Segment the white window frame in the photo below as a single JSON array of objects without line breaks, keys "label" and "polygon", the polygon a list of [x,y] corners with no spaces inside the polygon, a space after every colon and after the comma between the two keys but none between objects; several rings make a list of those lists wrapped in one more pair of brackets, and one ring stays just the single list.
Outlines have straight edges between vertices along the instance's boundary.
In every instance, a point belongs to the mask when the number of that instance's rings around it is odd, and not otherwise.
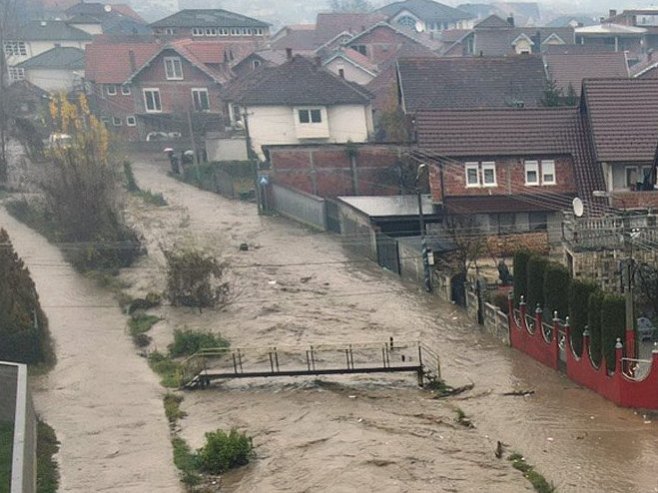
[{"label": "white window frame", "polygon": [[115,84],[107,84],[105,85],[106,93],[109,96],[113,96],[117,95],[117,85]]},{"label": "white window frame", "polygon": [[255,28],[254,30],[254,34],[258,36],[262,36],[263,34],[263,29],[261,28]]},{"label": "white window frame", "polygon": [[219,28],[218,32],[220,36],[228,36],[230,32],[231,31],[227,28]]},{"label": "white window frame", "polygon": [[16,67],[8,67],[8,74],[10,81],[14,82],[18,81],[25,80],[25,72],[24,68]]},{"label": "white window frame", "polygon": [[[465,179],[467,188],[475,188],[481,186],[480,171],[480,166],[479,162],[465,162]],[[469,177],[469,172],[474,170],[475,172],[476,182],[474,183],[470,182]]]},{"label": "white window frame", "polygon": [[109,126],[111,123],[111,118],[106,116],[101,116],[100,120],[105,126]]},{"label": "white window frame", "polygon": [[175,33],[175,29],[173,28],[165,28],[164,33],[167,35],[174,35]]},{"label": "white window frame", "polygon": [[123,84],[121,87],[121,94],[126,96],[131,95],[131,86],[126,84]]},{"label": "white window frame", "polygon": [[121,118],[119,117],[113,117],[112,120],[112,124],[114,127],[118,127],[122,126],[123,122]]},{"label": "white window frame", "polygon": [[[165,76],[167,80],[184,80],[182,61],[180,57],[176,56],[168,56],[163,58],[163,61],[165,69]],[[180,73],[181,74],[177,74],[176,65],[177,63]],[[170,73],[170,67],[172,70]]]},{"label": "white window frame", "polygon": [[6,56],[10,56],[23,57],[27,56],[27,47],[25,41],[4,41],[4,51]]},{"label": "white window frame", "polygon": [[[159,88],[144,88],[143,91],[144,105],[146,113],[162,113],[162,101]],[[159,109],[149,109],[148,106],[147,93],[150,92],[157,93],[158,97]],[[154,103],[156,98],[153,98]]]},{"label": "white window frame", "polygon": [[[524,167],[525,179],[525,186],[540,186],[540,178],[539,161],[535,160],[527,160]],[[535,172],[535,180],[530,182],[529,178],[529,172]]]},{"label": "white window frame", "polygon": [[[556,173],[555,160],[542,160],[541,165],[541,173],[542,185],[555,185],[557,181],[556,180]],[[552,179],[547,180],[546,177],[548,176],[552,176]],[[549,171],[546,170],[547,166],[549,169]]]},{"label": "white window frame", "polygon": [[262,64],[261,60],[256,59],[252,61],[253,69],[257,69],[258,67],[262,65]]},{"label": "white window frame", "polygon": [[131,127],[135,127],[137,124],[136,117],[132,115],[126,117],[126,126]]},{"label": "white window frame", "polygon": [[[210,112],[210,101],[209,92],[207,88],[192,88],[191,90],[193,105],[195,111],[200,112]],[[207,108],[201,108],[201,104],[197,105],[198,102],[201,103],[201,98],[199,97],[197,101],[197,96],[194,94],[205,94],[207,104]]]},{"label": "white window frame", "polygon": [[203,36],[204,34],[204,29],[202,28],[192,28],[192,36]]},{"label": "white window frame", "polygon": [[[497,187],[496,165],[495,161],[483,161],[481,164],[481,171],[482,177],[481,179],[482,187]],[[493,171],[493,182],[487,183],[485,177],[485,171],[489,171]]]},{"label": "white window frame", "polygon": [[[298,124],[303,125],[316,125],[324,123],[324,118],[322,108],[318,107],[301,107],[296,109],[296,116]],[[301,116],[301,112],[306,112],[308,116],[308,122],[303,122]],[[320,121],[313,121],[313,116],[314,112],[319,112],[320,117]]]}]

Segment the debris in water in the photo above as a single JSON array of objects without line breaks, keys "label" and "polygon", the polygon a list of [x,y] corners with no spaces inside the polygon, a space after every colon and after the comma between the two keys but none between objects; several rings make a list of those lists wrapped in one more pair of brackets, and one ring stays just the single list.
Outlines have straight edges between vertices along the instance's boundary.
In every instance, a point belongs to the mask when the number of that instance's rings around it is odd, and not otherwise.
[{"label": "debris in water", "polygon": [[501,395],[506,396],[519,396],[524,397],[529,396],[534,394],[536,392],[533,390],[526,390],[524,391],[516,391],[506,392]]},{"label": "debris in water", "polygon": [[268,281],[268,284],[271,285],[276,285],[277,283],[277,281],[275,280],[272,280]]},{"label": "debris in water", "polygon": [[242,251],[248,251],[249,249],[249,247],[247,243],[241,243],[239,247],[239,250]]},{"label": "debris in water", "polygon": [[355,395],[349,395],[348,398],[351,399],[355,399],[358,397]]},{"label": "debris in water", "polygon": [[300,280],[300,282],[305,284],[306,283],[310,281],[313,277],[314,276],[305,276],[307,277],[302,277]]},{"label": "debris in water", "polygon": [[499,459],[502,458],[504,451],[503,443],[501,441],[497,441],[497,444],[495,452],[495,457]]},{"label": "debris in water", "polygon": [[550,442],[552,442],[555,440],[551,437],[549,437],[546,439]]}]

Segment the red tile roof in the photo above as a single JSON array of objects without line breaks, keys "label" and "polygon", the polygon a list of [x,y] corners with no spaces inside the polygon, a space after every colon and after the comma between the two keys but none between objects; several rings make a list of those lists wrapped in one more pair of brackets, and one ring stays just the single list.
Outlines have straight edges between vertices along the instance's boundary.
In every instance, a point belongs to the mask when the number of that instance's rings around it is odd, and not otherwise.
[{"label": "red tile roof", "polygon": [[603,162],[652,162],[658,142],[658,79],[593,79],[583,81],[583,106],[586,110],[592,131],[596,161]]},{"label": "red tile roof", "polygon": [[131,42],[117,42],[116,38],[108,38],[100,36],[94,38],[94,41],[86,46],[86,59],[85,75],[88,80],[97,83],[120,84],[126,81],[136,68],[131,65],[130,52],[134,53],[135,66],[139,67],[154,55],[162,46],[153,40],[146,40]]},{"label": "red tile roof", "polygon": [[583,78],[608,78],[612,77],[629,78],[629,70],[625,52],[604,52],[602,53],[578,54],[544,54],[544,60],[550,75],[557,83],[558,87],[566,93],[570,84],[574,89],[577,95],[580,95]]},{"label": "red tile roof", "polygon": [[207,65],[223,63],[228,60],[231,64],[235,64],[242,60],[255,51],[258,47],[258,41],[254,40],[228,41],[221,40],[202,41],[191,39],[181,39],[171,43],[170,46],[179,51],[187,58],[193,59],[198,62]]}]

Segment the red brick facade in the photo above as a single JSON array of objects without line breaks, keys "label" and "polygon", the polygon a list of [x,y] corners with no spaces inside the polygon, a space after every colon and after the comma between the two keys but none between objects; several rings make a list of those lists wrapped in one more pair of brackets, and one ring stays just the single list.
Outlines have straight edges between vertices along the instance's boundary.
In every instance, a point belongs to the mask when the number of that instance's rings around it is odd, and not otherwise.
[{"label": "red brick facade", "polygon": [[612,202],[612,206],[620,210],[629,209],[651,209],[658,210],[658,191],[641,191],[639,192],[613,192]]},{"label": "red brick facade", "polygon": [[368,32],[360,36],[349,45],[352,48],[361,46],[365,46],[365,54],[369,60],[375,64],[381,64],[395,57],[400,50],[404,47],[415,46],[418,50],[418,54],[425,52],[431,52],[421,44],[402,34],[397,32],[389,26],[383,25],[375,27]]},{"label": "red brick facade", "polygon": [[135,109],[133,92],[134,88],[132,85],[122,86],[118,84],[92,84],[92,90],[90,98],[92,104],[100,118],[111,132],[119,136],[123,139],[134,141],[139,139],[139,135],[136,123]]}]

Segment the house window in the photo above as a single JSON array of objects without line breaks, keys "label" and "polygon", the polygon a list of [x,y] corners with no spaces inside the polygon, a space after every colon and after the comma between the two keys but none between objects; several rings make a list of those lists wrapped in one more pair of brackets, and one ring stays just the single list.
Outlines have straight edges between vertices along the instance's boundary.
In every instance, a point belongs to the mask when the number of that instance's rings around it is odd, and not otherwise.
[{"label": "house window", "polygon": [[483,162],[481,166],[482,170],[482,186],[487,187],[493,187],[497,186],[496,177],[496,171],[495,162]]},{"label": "house window", "polygon": [[25,42],[21,41],[6,41],[4,44],[4,51],[7,56],[27,56],[27,51]]},{"label": "house window", "polygon": [[8,68],[8,73],[10,81],[14,82],[17,81],[24,80],[25,78],[25,73],[23,68],[9,67]]},{"label": "house window", "polygon": [[413,28],[417,25],[416,24],[417,20],[410,16],[401,16],[396,22],[402,26]]},{"label": "house window", "polygon": [[353,45],[351,48],[365,56],[367,56],[367,49],[366,45]]},{"label": "house window", "polygon": [[166,28],[164,31],[165,34],[168,35],[174,35],[175,33],[175,29],[173,28]]},{"label": "house window", "polygon": [[122,95],[131,95],[131,86],[129,85],[122,85],[121,87],[121,91]]},{"label": "house window", "polygon": [[159,89],[144,89],[143,92],[144,96],[145,108],[146,112],[161,112],[162,108]]},{"label": "house window", "polygon": [[535,185],[539,185],[539,161],[525,161],[525,184],[531,186]]},{"label": "house window", "polygon": [[200,88],[198,89],[192,89],[192,95],[194,107],[195,111],[209,111],[210,108],[208,90],[205,88]]},{"label": "house window", "polygon": [[206,28],[205,31],[205,35],[208,36],[216,36],[217,34],[217,30],[214,28]]},{"label": "house window", "polygon": [[106,87],[106,91],[107,95],[113,96],[117,94],[117,86],[114,84],[108,84],[104,87]]},{"label": "house window", "polygon": [[260,36],[264,35],[263,34],[263,32],[262,28],[254,28],[254,34]]},{"label": "house window", "polygon": [[104,116],[102,116],[100,120],[106,126],[108,126],[110,124],[111,120],[111,118]]},{"label": "house window", "polygon": [[299,123],[304,124],[322,123],[322,114],[321,109],[299,109],[298,112]]},{"label": "house window", "polygon": [[117,126],[122,126],[122,119],[119,117],[113,117],[112,121],[113,125],[114,126],[119,127]]},{"label": "house window", "polygon": [[135,116],[129,116],[127,117],[126,118],[126,125],[130,127],[133,127],[137,125]]},{"label": "house window", "polygon": [[479,163],[475,162],[467,162],[465,166],[466,174],[466,187],[480,187],[480,182]]},{"label": "house window", "polygon": [[239,35],[239,29],[235,28],[231,28],[230,35],[234,36]]},{"label": "house window", "polygon": [[224,36],[228,36],[229,34],[229,29],[227,28],[220,28],[219,31],[219,35]]},{"label": "house window", "polygon": [[203,36],[204,34],[204,29],[202,28],[193,28],[192,31],[192,35],[195,36]]},{"label": "house window", "polygon": [[242,114],[241,109],[239,105],[232,105],[232,109],[233,121],[236,122],[242,121]]},{"label": "house window", "polygon": [[529,212],[529,227],[530,231],[544,231],[548,229],[548,222],[547,213],[543,212]]},{"label": "house window", "polygon": [[555,164],[555,160],[542,160],[541,164],[542,170],[542,185],[553,185],[556,183]]},{"label": "house window", "polygon": [[166,80],[183,80],[183,75],[181,59],[178,57],[165,57],[164,59]]},{"label": "house window", "polygon": [[516,226],[516,215],[513,213],[500,213],[497,218],[498,220],[498,234],[504,234],[511,233],[515,232]]},{"label": "house window", "polygon": [[253,63],[253,68],[255,69],[259,67],[263,63],[259,60],[254,60]]}]

